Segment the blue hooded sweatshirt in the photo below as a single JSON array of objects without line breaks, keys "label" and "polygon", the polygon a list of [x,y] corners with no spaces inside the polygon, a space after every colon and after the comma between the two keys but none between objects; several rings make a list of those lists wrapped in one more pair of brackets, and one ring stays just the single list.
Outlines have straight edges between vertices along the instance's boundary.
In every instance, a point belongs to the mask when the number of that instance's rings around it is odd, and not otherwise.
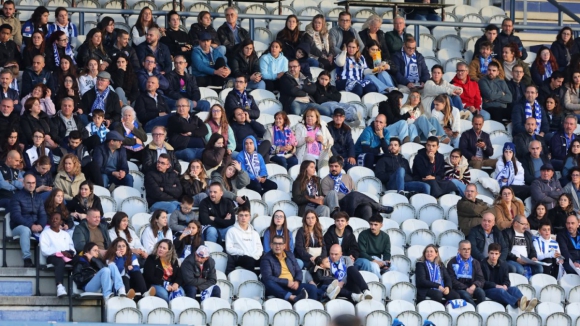
[{"label": "blue hooded sweatshirt", "polygon": [[[251,136],[247,136],[242,143],[242,151],[238,155],[236,159],[241,165],[241,169],[247,172],[251,180],[255,180],[259,177],[267,177],[267,171],[265,163],[262,156],[257,152],[258,143],[255,138],[256,137]],[[254,170],[249,163],[246,158],[250,158],[255,153],[259,162],[259,168],[258,175],[254,175]],[[254,144],[254,151],[252,155],[248,154],[245,149],[245,143],[247,139],[251,139]]]}]

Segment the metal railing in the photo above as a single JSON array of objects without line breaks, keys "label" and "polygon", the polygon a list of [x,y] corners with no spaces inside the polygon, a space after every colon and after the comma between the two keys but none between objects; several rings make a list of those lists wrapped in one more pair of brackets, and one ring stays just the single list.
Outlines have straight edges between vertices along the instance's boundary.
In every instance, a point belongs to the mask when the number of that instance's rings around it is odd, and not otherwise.
[{"label": "metal railing", "polygon": [[[84,35],[84,13],[93,13],[99,16],[105,16],[108,14],[120,14],[126,17],[139,14],[140,10],[130,9],[84,8],[75,7],[66,9],[71,13],[78,14],[79,23],[78,27],[80,35]],[[415,36],[419,46],[420,25],[428,27],[445,26],[458,28],[484,28],[489,24],[485,23],[474,23],[454,22],[444,21],[440,22],[434,21],[424,21],[406,20],[407,25],[414,25],[414,31],[407,31]],[[254,38],[254,25],[255,20],[285,20],[287,16],[278,15],[246,14],[239,13],[239,19],[245,20],[249,20],[249,31],[251,38]],[[515,31],[527,30],[531,30],[551,32],[559,31],[560,26],[550,26],[533,24],[519,25],[514,25]],[[180,16],[184,20],[189,17],[197,17],[199,12],[179,11]],[[574,14],[564,7],[563,13],[571,14],[578,19],[579,24],[569,25],[575,30],[580,30],[580,19]],[[37,6],[18,6],[17,9],[21,11],[33,11]],[[311,21],[313,17],[305,16],[297,17],[304,25]],[[166,15],[168,11],[156,10],[152,12],[154,17]],[[331,22],[334,27],[337,23],[338,17],[326,17],[327,21]],[[352,17],[352,23],[364,23],[366,19]],[[225,13],[211,13],[213,18],[225,18]],[[393,24],[392,19],[383,19],[383,23]],[[48,7],[49,12],[53,12],[57,7]],[[560,7],[556,0],[546,0],[551,3],[554,2]]]}]

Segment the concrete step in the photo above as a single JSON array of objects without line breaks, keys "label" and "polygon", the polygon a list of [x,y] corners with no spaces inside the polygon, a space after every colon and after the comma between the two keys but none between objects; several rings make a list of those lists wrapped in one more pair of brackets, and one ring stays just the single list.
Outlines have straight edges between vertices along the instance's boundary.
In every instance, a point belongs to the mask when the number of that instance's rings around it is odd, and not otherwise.
[{"label": "concrete step", "polygon": [[[9,267],[4,268],[0,268],[0,296],[29,296],[36,295],[36,268]],[[39,288],[41,296],[56,296],[56,285],[53,271],[39,271]],[[64,285],[68,289],[68,281],[65,276]]]},{"label": "concrete step", "polygon": [[[49,296],[35,297],[31,296],[25,297],[0,296],[0,323],[5,322],[51,322],[65,322],[69,321],[69,315],[68,298],[58,298],[54,296]],[[101,310],[100,305],[97,305],[96,301],[89,300],[83,301],[79,301],[73,300],[73,321],[78,322],[96,322],[100,321]]]}]

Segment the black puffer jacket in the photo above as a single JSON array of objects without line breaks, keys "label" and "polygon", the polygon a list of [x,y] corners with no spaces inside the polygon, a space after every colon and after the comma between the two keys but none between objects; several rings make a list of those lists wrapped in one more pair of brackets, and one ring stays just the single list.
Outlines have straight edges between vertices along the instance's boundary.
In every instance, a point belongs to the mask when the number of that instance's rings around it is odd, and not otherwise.
[{"label": "black puffer jacket", "polygon": [[244,75],[248,77],[257,72],[260,72],[260,63],[258,58],[256,55],[252,55],[248,60],[244,55],[243,51],[239,51],[232,59],[228,64],[232,72],[232,76],[237,78]]},{"label": "black puffer jacket", "polygon": [[107,53],[107,51],[103,52],[99,49],[95,48],[96,49],[91,49],[87,41],[85,41],[78,49],[76,58],[76,62],[78,67],[84,67],[89,60],[89,59],[94,58],[100,63],[100,61],[111,63],[111,59]]},{"label": "black puffer jacket", "polygon": [[157,171],[151,171],[146,175],[144,184],[146,192],[146,198],[150,207],[155,203],[159,201],[178,201],[182,194],[182,188],[178,174],[172,170],[164,173]]},{"label": "black puffer jacket", "polygon": [[327,126],[330,134],[334,140],[334,143],[331,149],[333,156],[341,156],[345,159],[355,156],[354,142],[352,136],[352,130],[348,130],[344,127],[336,128],[334,122],[330,122]]},{"label": "black puffer jacket", "polygon": [[316,92],[312,96],[315,103],[320,104],[332,101],[336,102],[340,102],[341,98],[341,93],[337,90],[335,86],[329,84],[325,87],[317,82],[316,85]]},{"label": "black puffer jacket", "polygon": [[217,284],[217,279],[215,265],[215,261],[210,257],[203,265],[203,272],[200,268],[198,264],[195,259],[196,255],[192,254],[186,257],[181,266],[182,272],[183,281],[183,285],[192,286],[196,288],[198,292],[202,292],[211,286]]},{"label": "black puffer jacket", "polygon": [[218,34],[211,24],[207,27],[203,27],[200,23],[195,23],[193,24],[192,24],[189,30],[189,36],[190,36],[193,47],[198,46],[199,44],[199,39],[202,33],[208,33],[211,35],[212,39],[212,44],[222,45],[218,37]]},{"label": "black puffer jacket", "polygon": [[299,44],[305,32],[301,31],[300,31],[296,42],[293,42],[285,37],[284,36],[283,32],[285,31],[283,30],[277,33],[276,40],[282,42],[283,46],[282,48],[283,54],[284,56],[290,60],[295,58],[295,54]]}]

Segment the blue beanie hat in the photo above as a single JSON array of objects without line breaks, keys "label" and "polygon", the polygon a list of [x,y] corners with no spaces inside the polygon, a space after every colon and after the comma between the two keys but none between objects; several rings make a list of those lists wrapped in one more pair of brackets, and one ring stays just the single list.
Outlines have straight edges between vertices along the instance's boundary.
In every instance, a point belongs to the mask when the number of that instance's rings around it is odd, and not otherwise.
[{"label": "blue beanie hat", "polygon": [[515,144],[511,142],[506,142],[504,145],[502,152],[506,151],[507,150],[511,150],[515,156],[516,153]]}]

